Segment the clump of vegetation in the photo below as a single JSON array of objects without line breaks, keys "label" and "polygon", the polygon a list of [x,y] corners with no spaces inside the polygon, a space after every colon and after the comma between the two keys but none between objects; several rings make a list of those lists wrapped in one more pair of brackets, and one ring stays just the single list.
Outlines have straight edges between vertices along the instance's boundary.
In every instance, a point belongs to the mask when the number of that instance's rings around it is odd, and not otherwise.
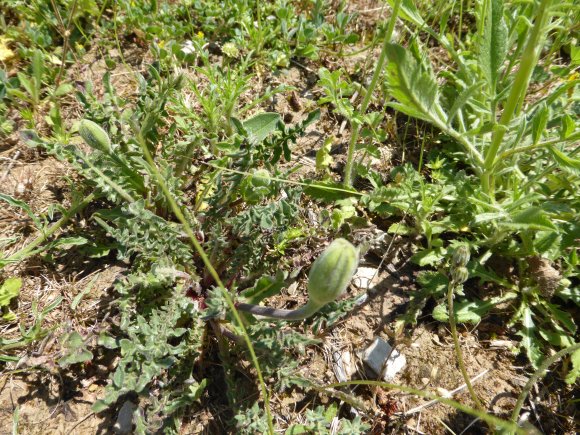
[{"label": "clump of vegetation", "polygon": [[[25,196],[26,182],[0,193],[0,198],[25,225],[2,237],[0,300],[1,316],[0,360],[6,377],[42,370],[84,377],[92,365],[110,364],[91,412],[116,414],[129,402],[135,406],[131,421],[138,433],[178,433],[192,413],[227,409],[218,429],[242,433],[365,433],[371,430],[400,430],[407,416],[395,417],[378,393],[384,389],[437,400],[503,431],[524,433],[521,413],[527,395],[551,365],[560,364],[553,380],[564,393],[580,376],[577,311],[580,304],[578,265],[580,163],[578,9],[573,1],[540,0],[509,5],[497,0],[452,4],[389,0],[387,18],[367,20],[362,4],[322,0],[261,2],[250,0],[151,1],[61,0],[23,2],[0,0],[4,13],[0,22],[0,138],[9,145],[5,180],[22,154],[33,153],[39,161],[60,161],[70,172],[49,181],[67,184],[48,206]],[[376,269],[381,273],[394,243],[407,246],[408,274],[418,286],[403,288],[404,309],[388,321],[394,343],[411,334],[425,315],[449,327],[455,358],[473,403],[465,404],[400,384],[355,380],[323,383],[308,368],[321,344],[380,290],[372,289],[365,296],[348,291],[359,266],[380,256]],[[533,373],[509,413],[494,416],[470,379],[458,328],[468,323],[474,328],[492,315],[515,343],[512,354]],[[82,276],[115,263],[122,271],[113,279],[107,300],[91,328],[52,319],[54,312],[74,313],[93,286],[73,297],[65,292],[39,308],[38,300],[20,303],[35,266],[61,272],[73,257]],[[358,236],[376,228],[388,246]],[[293,400],[293,421],[281,406]],[[14,408],[13,423],[19,429],[19,408]],[[38,359],[48,342],[55,350]]]}]

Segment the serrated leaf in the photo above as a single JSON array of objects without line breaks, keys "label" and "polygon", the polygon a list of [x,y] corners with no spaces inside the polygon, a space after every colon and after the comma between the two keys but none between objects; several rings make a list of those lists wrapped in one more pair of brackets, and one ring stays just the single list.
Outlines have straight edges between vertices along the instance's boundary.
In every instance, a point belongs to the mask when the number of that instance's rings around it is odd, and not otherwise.
[{"label": "serrated leaf", "polygon": [[497,80],[507,53],[507,42],[508,30],[503,15],[504,9],[503,0],[489,0],[483,3],[487,10],[487,16],[485,17],[484,32],[479,51],[480,65],[484,76],[487,81],[491,96],[494,99]]},{"label": "serrated leaf", "polygon": [[316,171],[323,171],[327,168],[333,163],[333,159],[330,154],[332,143],[333,142],[332,138],[327,138],[324,143],[322,147],[316,152]]},{"label": "serrated leaf", "polygon": [[[470,323],[475,324],[481,322],[481,316],[474,311],[464,307],[460,307],[459,304],[455,304],[454,309],[456,322],[461,323]],[[448,322],[449,320],[448,312],[446,304],[439,304],[433,309],[432,315],[435,320],[442,322]]]},{"label": "serrated leaf", "polygon": [[411,261],[416,264],[421,266],[433,265],[440,262],[444,259],[443,251],[439,248],[434,249],[428,249],[420,251],[415,254],[411,257]]},{"label": "serrated leaf", "polygon": [[562,330],[558,330],[554,331],[552,330],[548,331],[540,328],[539,333],[542,338],[552,345],[557,347],[564,348],[568,347],[574,344],[574,341]]},{"label": "serrated leaf", "polygon": [[574,303],[578,306],[580,306],[580,287],[572,287],[570,288],[565,288],[557,292],[556,295],[557,296],[566,301],[570,301]]},{"label": "serrated leaf", "polygon": [[428,290],[434,294],[440,293],[446,290],[449,284],[449,280],[447,276],[440,272],[427,271],[423,271],[418,274],[416,279],[417,283],[423,288]]},{"label": "serrated leaf", "polygon": [[[461,323],[469,323],[476,324],[480,322],[482,317],[494,307],[498,304],[517,297],[516,293],[511,292],[499,297],[492,298],[486,301],[477,299],[472,301],[465,300],[454,304],[454,310],[456,322]],[[433,317],[437,320],[443,322],[449,321],[447,306],[446,304],[441,304],[436,306],[433,312]]]},{"label": "serrated leaf", "polygon": [[81,363],[89,361],[93,359],[93,354],[86,349],[78,349],[63,357],[58,360],[58,364],[62,367],[66,367],[70,365],[75,364]]},{"label": "serrated leaf", "polygon": [[27,203],[12,197],[12,196],[2,193],[0,193],[0,200],[7,202],[11,206],[19,208],[23,210],[33,221],[36,227],[39,228],[42,226],[40,221],[38,217],[34,213]]},{"label": "serrated leaf", "polygon": [[277,125],[281,118],[278,113],[273,113],[268,112],[264,113],[258,114],[244,121],[243,124],[244,129],[251,135],[256,142],[260,143],[273,132],[276,130]]},{"label": "serrated leaf", "polygon": [[536,230],[557,230],[556,226],[551,221],[540,207],[529,207],[512,217],[511,223],[502,223],[502,225],[513,227],[514,229],[527,230],[525,229]]},{"label": "serrated leaf", "polygon": [[386,69],[387,73],[387,84],[392,97],[398,100],[392,106],[408,115],[422,119],[429,122],[446,123],[440,116],[438,102],[439,98],[436,80],[431,71],[426,71],[420,63],[416,61],[410,51],[397,44],[388,44],[386,48],[388,61]]},{"label": "serrated leaf", "polygon": [[540,349],[541,347],[536,335],[537,328],[533,321],[531,309],[527,306],[525,306],[522,311],[521,319],[522,325],[522,329],[517,334],[522,337],[521,345],[526,351],[528,358],[535,369],[537,369],[544,357]]},{"label": "serrated leaf", "polygon": [[575,159],[568,156],[564,153],[553,146],[547,147],[548,151],[552,154],[552,156],[561,167],[561,168],[570,172],[577,175],[580,175],[580,159]]},{"label": "serrated leaf", "polygon": [[545,305],[554,319],[561,323],[565,328],[573,334],[575,334],[577,329],[571,314],[567,312],[560,309],[555,304],[547,303],[546,301]]},{"label": "serrated leaf", "polygon": [[506,280],[500,277],[492,271],[486,268],[482,265],[476,262],[469,262],[468,269],[471,276],[480,278],[480,283],[493,282],[499,284],[507,288],[511,287],[511,284]]}]

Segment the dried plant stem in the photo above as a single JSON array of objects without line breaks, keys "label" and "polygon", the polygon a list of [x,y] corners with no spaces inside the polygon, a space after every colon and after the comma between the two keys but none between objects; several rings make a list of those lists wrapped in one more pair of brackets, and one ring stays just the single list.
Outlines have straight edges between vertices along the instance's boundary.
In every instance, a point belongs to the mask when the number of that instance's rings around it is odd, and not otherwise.
[{"label": "dried plant stem", "polygon": [[459,341],[454,310],[454,305],[453,301],[454,295],[454,291],[456,287],[456,283],[452,280],[449,285],[447,294],[448,302],[448,310],[449,322],[454,344],[455,352],[458,364],[466,385],[469,391],[470,395],[476,406],[480,411],[486,411],[476,394],[466,369]]},{"label": "dried plant stem", "polygon": [[524,402],[532,387],[545,373],[549,366],[556,362],[566,355],[574,352],[580,349],[580,342],[567,348],[561,350],[549,358],[546,358],[543,362],[530,378],[524,387],[519,396],[512,414],[511,419],[514,423],[516,422]]}]

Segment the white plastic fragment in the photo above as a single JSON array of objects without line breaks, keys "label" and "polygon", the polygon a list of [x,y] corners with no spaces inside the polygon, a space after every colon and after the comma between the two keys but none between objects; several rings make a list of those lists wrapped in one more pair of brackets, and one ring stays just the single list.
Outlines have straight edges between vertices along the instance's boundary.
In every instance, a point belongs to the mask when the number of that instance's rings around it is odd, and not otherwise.
[{"label": "white plastic fragment", "polygon": [[361,357],[363,361],[376,376],[378,378],[382,376],[385,381],[389,381],[393,379],[398,372],[406,365],[406,357],[398,351],[393,349],[386,341],[379,337],[377,337],[369,347],[362,353]]},{"label": "white plastic fragment", "polygon": [[363,290],[368,290],[372,285],[373,281],[378,275],[378,269],[371,267],[359,267],[356,271],[353,277],[352,281],[353,285]]}]

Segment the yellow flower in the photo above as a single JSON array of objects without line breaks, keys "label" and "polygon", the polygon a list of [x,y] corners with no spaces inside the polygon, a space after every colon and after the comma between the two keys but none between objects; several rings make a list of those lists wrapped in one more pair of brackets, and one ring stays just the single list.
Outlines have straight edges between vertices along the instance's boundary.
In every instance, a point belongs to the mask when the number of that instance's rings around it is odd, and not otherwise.
[{"label": "yellow flower", "polygon": [[203,32],[202,31],[198,31],[197,33],[197,37],[201,39],[202,38],[205,36]]}]

